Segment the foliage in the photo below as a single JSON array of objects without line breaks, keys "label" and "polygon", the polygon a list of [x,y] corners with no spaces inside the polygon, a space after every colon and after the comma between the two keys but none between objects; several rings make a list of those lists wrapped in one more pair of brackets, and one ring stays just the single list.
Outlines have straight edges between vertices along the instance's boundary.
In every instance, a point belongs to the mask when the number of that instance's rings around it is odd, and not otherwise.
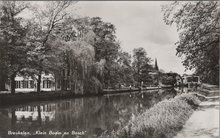
[{"label": "foliage", "polygon": [[163,8],[164,12],[164,20],[167,25],[177,24],[176,25],[179,32],[179,41],[176,43],[177,47],[177,55],[183,57],[184,57],[183,64],[187,69],[195,69],[195,73],[201,76],[203,81],[215,84],[219,84],[219,33],[220,35],[219,26],[220,21],[219,19],[220,15],[219,2],[215,1],[198,1],[196,2],[174,2],[169,5],[165,5]]},{"label": "foliage", "polygon": [[128,53],[123,51],[119,51],[118,59],[117,62],[119,66],[118,72],[119,76],[119,81],[117,81],[123,84],[132,85],[134,81],[133,76],[133,71],[131,63],[131,55]]},{"label": "foliage", "polygon": [[[1,61],[1,74],[3,78],[10,77],[11,81],[11,92],[14,93],[15,91],[15,80],[14,80],[17,73],[21,71],[21,69],[25,67],[27,59],[27,53],[29,49],[26,44],[26,42],[27,26],[26,26],[22,24],[23,19],[17,16],[23,11],[23,10],[27,8],[27,5],[22,2],[10,1],[2,1],[0,4],[0,33],[1,37],[0,41],[1,45],[0,47],[1,55],[0,59]],[[6,79],[2,80],[6,82]]]},{"label": "foliage", "polygon": [[[152,81],[149,72],[154,68],[150,65],[151,59],[147,55],[146,51],[142,48],[134,49],[134,60],[132,63],[132,58],[130,54],[121,50],[120,46],[115,33],[116,29],[114,25],[111,23],[103,21],[100,17],[92,17],[74,18],[67,9],[75,2],[67,1],[51,1],[49,2],[43,2],[43,6],[39,6],[28,4],[24,2],[1,2],[0,23],[0,36],[1,51],[0,63],[1,67],[0,74],[0,83],[4,84],[9,76],[13,76],[13,87],[15,87],[15,81],[14,79],[17,74],[30,76],[37,80],[37,91],[40,92],[41,76],[42,72],[48,72],[54,75],[56,81],[61,81],[61,89],[64,90],[70,89],[76,93],[84,94],[86,92],[90,93],[93,92],[98,93],[104,88],[114,87],[122,85],[128,86],[134,84],[135,81],[139,83]],[[26,10],[31,13],[31,18],[25,18],[19,14],[24,10]]]},{"label": "foliage", "polygon": [[40,92],[41,75],[43,71],[51,72],[49,71],[54,70],[52,67],[50,63],[54,60],[50,60],[55,57],[50,53],[52,53],[51,46],[48,42],[49,40],[54,39],[54,30],[57,29],[62,22],[64,18],[67,14],[65,10],[73,3],[70,1],[52,1],[48,2],[44,2],[45,6],[40,8],[33,5],[30,8],[33,13],[33,17],[29,22],[30,28],[31,26],[31,30],[29,33],[30,45],[31,45],[33,49],[30,55],[30,59],[31,59],[29,68],[33,68],[35,70],[34,73],[35,74],[37,73],[38,77],[37,78],[37,91]]},{"label": "foliage", "polygon": [[104,75],[104,81],[105,87],[108,87],[111,83],[114,87],[114,83],[117,83],[117,77],[114,76],[118,76],[117,70],[118,68],[118,64],[116,61],[118,57],[119,53],[120,46],[118,42],[116,40],[115,31],[116,29],[114,25],[110,23],[106,22],[103,22],[100,17],[93,17],[92,19],[91,17],[91,22],[90,24],[93,31],[96,35],[94,46],[95,48],[95,59],[98,61],[102,59],[106,60],[106,63],[104,68],[104,72],[103,77]]},{"label": "foliage", "polygon": [[115,28],[113,24],[102,21],[102,19],[98,17],[94,17],[92,18],[88,17],[80,18],[75,19],[71,17],[69,17],[65,19],[60,28],[56,32],[57,35],[61,38],[66,41],[75,41],[85,39],[90,35],[88,34],[95,36],[95,38],[94,39],[86,40],[85,41],[93,46],[95,51],[95,62],[105,61],[102,77],[102,78],[98,79],[107,87],[111,84],[112,86],[115,83],[119,82],[117,78],[119,78],[119,74],[118,74],[117,70],[119,66],[117,62],[117,59],[119,55],[119,51],[120,47],[118,42],[116,40],[115,32]]},{"label": "foliage", "polygon": [[141,48],[135,48],[133,51],[133,61],[132,65],[134,72],[134,77],[135,81],[139,83],[139,87],[140,86],[142,81],[145,82],[149,80],[150,78],[149,72],[154,68],[150,65],[151,59],[152,58],[147,57],[147,54],[144,48],[140,47]]},{"label": "foliage", "polygon": [[173,76],[163,75],[161,78],[161,80],[162,84],[167,85],[172,85],[173,86],[176,82],[175,78],[171,77]]},{"label": "foliage", "polygon": [[184,94],[177,96],[174,98],[169,100],[165,100],[160,102],[152,107],[148,110],[144,112],[144,113],[137,116],[133,119],[129,121],[129,123],[123,128],[117,132],[117,137],[126,138],[135,138],[137,137],[142,138],[149,137],[153,138],[164,137],[172,137],[176,135],[176,134],[182,127],[196,108],[197,108],[200,102],[198,98],[196,96],[189,94]]},{"label": "foliage", "polygon": [[170,85],[174,86],[174,85],[176,82],[176,76],[179,74],[175,73],[170,73],[172,72],[168,73],[164,73],[160,75],[162,76],[160,77],[162,84],[166,85]]},{"label": "foliage", "polygon": [[97,62],[95,62],[95,54],[94,47],[90,44],[93,44],[94,35],[92,32],[88,32],[88,33],[83,35],[80,39],[78,37],[76,41],[71,41],[73,40],[67,41],[62,39],[58,39],[53,42],[54,47],[59,47],[62,52],[59,53],[57,57],[58,57],[60,65],[58,70],[62,73],[57,73],[58,78],[61,78],[62,81],[67,81],[68,84],[63,84],[63,89],[67,89],[69,83],[69,88],[76,93],[89,93],[93,92],[96,93],[101,91],[102,87],[101,81],[100,80],[103,73],[103,61]]},{"label": "foliage", "polygon": [[117,58],[117,54],[119,49],[119,44],[116,40],[115,31],[116,29],[114,25],[110,23],[104,22],[102,21],[100,17],[93,17],[95,18],[91,18],[91,24],[93,32],[97,35],[95,43],[96,56],[96,60],[99,60],[104,58],[107,62],[110,61],[112,61]]}]

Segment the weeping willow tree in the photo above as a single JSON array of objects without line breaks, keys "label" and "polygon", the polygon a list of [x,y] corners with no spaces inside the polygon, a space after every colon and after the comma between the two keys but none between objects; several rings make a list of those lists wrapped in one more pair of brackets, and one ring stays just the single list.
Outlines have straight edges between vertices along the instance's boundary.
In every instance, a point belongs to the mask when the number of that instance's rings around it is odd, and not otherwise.
[{"label": "weeping willow tree", "polygon": [[105,62],[106,61],[102,60],[98,62],[95,61],[95,51],[93,45],[94,36],[92,32],[90,32],[83,36],[84,37],[79,38],[75,41],[68,41],[68,42],[60,40],[55,41],[54,44],[62,49],[59,55],[60,61],[56,64],[59,64],[59,71],[56,76],[61,79],[61,86],[62,90],[66,90],[69,89],[75,93],[75,94],[96,93],[101,92],[102,88],[102,81],[103,69]]}]

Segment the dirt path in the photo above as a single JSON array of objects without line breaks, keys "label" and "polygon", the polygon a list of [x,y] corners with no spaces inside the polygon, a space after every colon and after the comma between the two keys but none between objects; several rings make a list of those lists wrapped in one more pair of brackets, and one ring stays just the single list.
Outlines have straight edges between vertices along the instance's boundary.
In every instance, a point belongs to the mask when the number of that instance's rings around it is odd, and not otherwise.
[{"label": "dirt path", "polygon": [[203,102],[200,104],[200,108],[195,111],[183,127],[183,128],[178,134],[175,138],[219,138],[219,100],[216,100],[212,101],[207,101]]}]

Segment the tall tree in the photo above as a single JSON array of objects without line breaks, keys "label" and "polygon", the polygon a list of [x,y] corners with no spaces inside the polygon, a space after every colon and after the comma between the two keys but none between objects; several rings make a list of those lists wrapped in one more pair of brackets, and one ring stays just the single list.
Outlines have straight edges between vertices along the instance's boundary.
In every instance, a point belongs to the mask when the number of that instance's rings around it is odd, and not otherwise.
[{"label": "tall tree", "polygon": [[[74,19],[72,17],[68,17],[70,18],[67,18],[61,29],[61,30],[65,30],[66,34],[61,35],[62,38],[65,38],[66,41],[71,41],[69,40],[76,41],[77,39],[81,40],[80,39],[84,38],[87,33],[91,31],[95,34],[95,40],[93,44],[92,44],[95,50],[95,61],[98,62],[105,60],[104,65],[105,65],[103,73],[103,79],[99,79],[102,80],[106,87],[112,82],[114,82],[113,78],[114,78],[116,68],[118,67],[117,64],[117,60],[119,53],[120,46],[118,41],[116,39],[115,31],[116,29],[114,25],[110,23],[102,21],[103,20],[99,17],[95,17],[91,18],[87,17]],[[58,31],[59,36],[61,33]]]},{"label": "tall tree", "polygon": [[115,80],[111,80],[114,78],[115,70],[117,66],[117,60],[119,53],[120,45],[118,41],[116,39],[115,31],[116,29],[114,25],[110,23],[102,21],[103,20],[99,17],[94,17],[90,19],[91,21],[90,25],[93,31],[96,35],[94,46],[95,48],[95,57],[96,61],[101,61],[99,60],[103,59],[107,62],[105,62],[104,72],[103,77],[104,75],[104,81],[105,87],[109,87],[112,81],[113,83],[114,81]]},{"label": "tall tree", "polygon": [[37,40],[31,44],[35,45],[35,56],[32,61],[33,61],[35,66],[33,67],[38,71],[37,86],[37,92],[40,92],[41,76],[42,72],[46,70],[45,66],[48,63],[44,60],[48,58],[48,52],[50,52],[51,48],[49,43],[48,42],[49,40],[55,36],[54,31],[57,27],[61,26],[64,19],[67,15],[67,13],[65,10],[73,3],[70,1],[53,1],[49,2],[45,2],[45,7],[40,7],[42,8],[36,7],[32,7],[34,15],[33,21],[34,21],[39,34],[34,33],[33,31],[34,36],[33,39]]},{"label": "tall tree", "polygon": [[133,76],[133,72],[131,62],[131,55],[128,53],[121,50],[120,49],[118,58],[117,62],[119,67],[118,70],[119,78],[119,82],[129,85],[132,85],[134,81]]},{"label": "tall tree", "polygon": [[150,70],[152,70],[152,66],[150,64],[151,60],[148,56],[147,58],[147,53],[144,48],[140,47],[141,48],[135,48],[133,51],[133,61],[132,65],[135,73],[134,74],[135,82],[136,80],[139,84],[139,86],[141,86],[141,82],[146,80],[146,77],[150,76],[149,75]]},{"label": "tall tree", "polygon": [[[3,77],[5,78],[6,76],[10,78],[11,86],[11,93],[14,94],[15,92],[15,84],[16,86],[15,78],[18,72],[22,70],[25,66],[26,65],[28,48],[26,44],[26,36],[27,30],[26,26],[22,23],[23,19],[21,17],[17,16],[28,7],[27,6],[26,4],[22,2],[12,1],[2,1],[0,4],[0,33],[1,37],[0,42],[2,45],[0,46],[1,56],[1,74],[6,73]],[[3,84],[4,82],[6,80],[3,80]]]},{"label": "tall tree", "polygon": [[177,24],[176,25],[179,32],[179,41],[176,43],[177,47],[177,56],[184,57],[183,64],[187,69],[195,69],[195,73],[201,76],[202,80],[209,83],[215,84],[219,84],[219,54],[220,20],[220,3],[216,1],[198,1],[196,2],[172,2],[171,4],[163,6],[164,16],[164,20],[167,25]]},{"label": "tall tree", "polygon": [[0,91],[4,91],[5,89],[5,85],[7,81],[8,77],[7,74],[8,76],[8,68],[7,61],[8,63],[6,48],[6,43],[4,41],[3,37],[0,38],[1,39],[0,42]]},{"label": "tall tree", "polygon": [[95,53],[93,45],[92,46],[93,37],[94,36],[89,33],[83,35],[84,37],[75,41],[73,41],[63,42],[63,45],[67,47],[64,51],[64,56],[62,57],[64,62],[64,66],[66,67],[62,68],[67,71],[65,75],[68,75],[66,76],[62,76],[62,78],[67,78],[68,83],[70,86],[71,90],[75,92],[75,93],[79,93],[83,94],[85,92],[89,92],[91,91],[96,92],[100,91],[100,82],[97,76],[99,68],[99,64],[94,60],[95,58]]}]

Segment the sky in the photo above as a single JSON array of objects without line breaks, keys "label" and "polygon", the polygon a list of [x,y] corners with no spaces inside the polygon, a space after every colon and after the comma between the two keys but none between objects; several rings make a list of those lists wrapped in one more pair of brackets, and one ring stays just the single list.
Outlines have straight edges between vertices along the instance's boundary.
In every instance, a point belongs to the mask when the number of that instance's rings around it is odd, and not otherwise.
[{"label": "sky", "polygon": [[[185,67],[181,64],[182,59],[176,55],[176,46],[175,44],[178,40],[178,33],[176,29],[175,25],[171,26],[166,25],[163,19],[163,14],[161,6],[164,4],[168,4],[171,2],[165,1],[79,1],[68,9],[74,16],[78,17],[83,17],[87,16],[92,17],[101,17],[104,22],[109,22],[115,25],[116,29],[116,36],[120,43],[122,50],[126,51],[132,54],[132,50],[135,48],[142,47],[146,50],[147,56],[153,58],[152,64],[154,64],[154,60],[157,59],[157,63],[160,69],[164,70],[166,72],[175,72],[181,74],[185,73],[192,74],[192,71],[185,71]],[[31,2],[35,5],[43,6],[44,2],[39,1],[35,2]]]},{"label": "sky", "polygon": [[[157,58],[157,62],[160,69],[162,69],[167,72],[176,72],[183,75],[185,69],[181,62],[182,60],[181,58],[176,56],[176,46],[175,44],[178,40],[178,33],[175,26],[169,26],[164,23],[163,18],[163,13],[161,9],[161,5],[169,3],[170,2],[152,1],[107,1],[103,2],[99,1],[81,1],[74,5],[75,14],[84,17],[84,16],[95,17],[97,16],[102,18],[104,22],[109,22],[115,25],[116,29],[116,35],[121,44],[122,49],[127,52],[132,53],[132,49],[139,47],[143,47],[146,51],[149,57],[153,58],[153,64],[155,58]],[[191,71],[185,72],[191,74]]]}]

